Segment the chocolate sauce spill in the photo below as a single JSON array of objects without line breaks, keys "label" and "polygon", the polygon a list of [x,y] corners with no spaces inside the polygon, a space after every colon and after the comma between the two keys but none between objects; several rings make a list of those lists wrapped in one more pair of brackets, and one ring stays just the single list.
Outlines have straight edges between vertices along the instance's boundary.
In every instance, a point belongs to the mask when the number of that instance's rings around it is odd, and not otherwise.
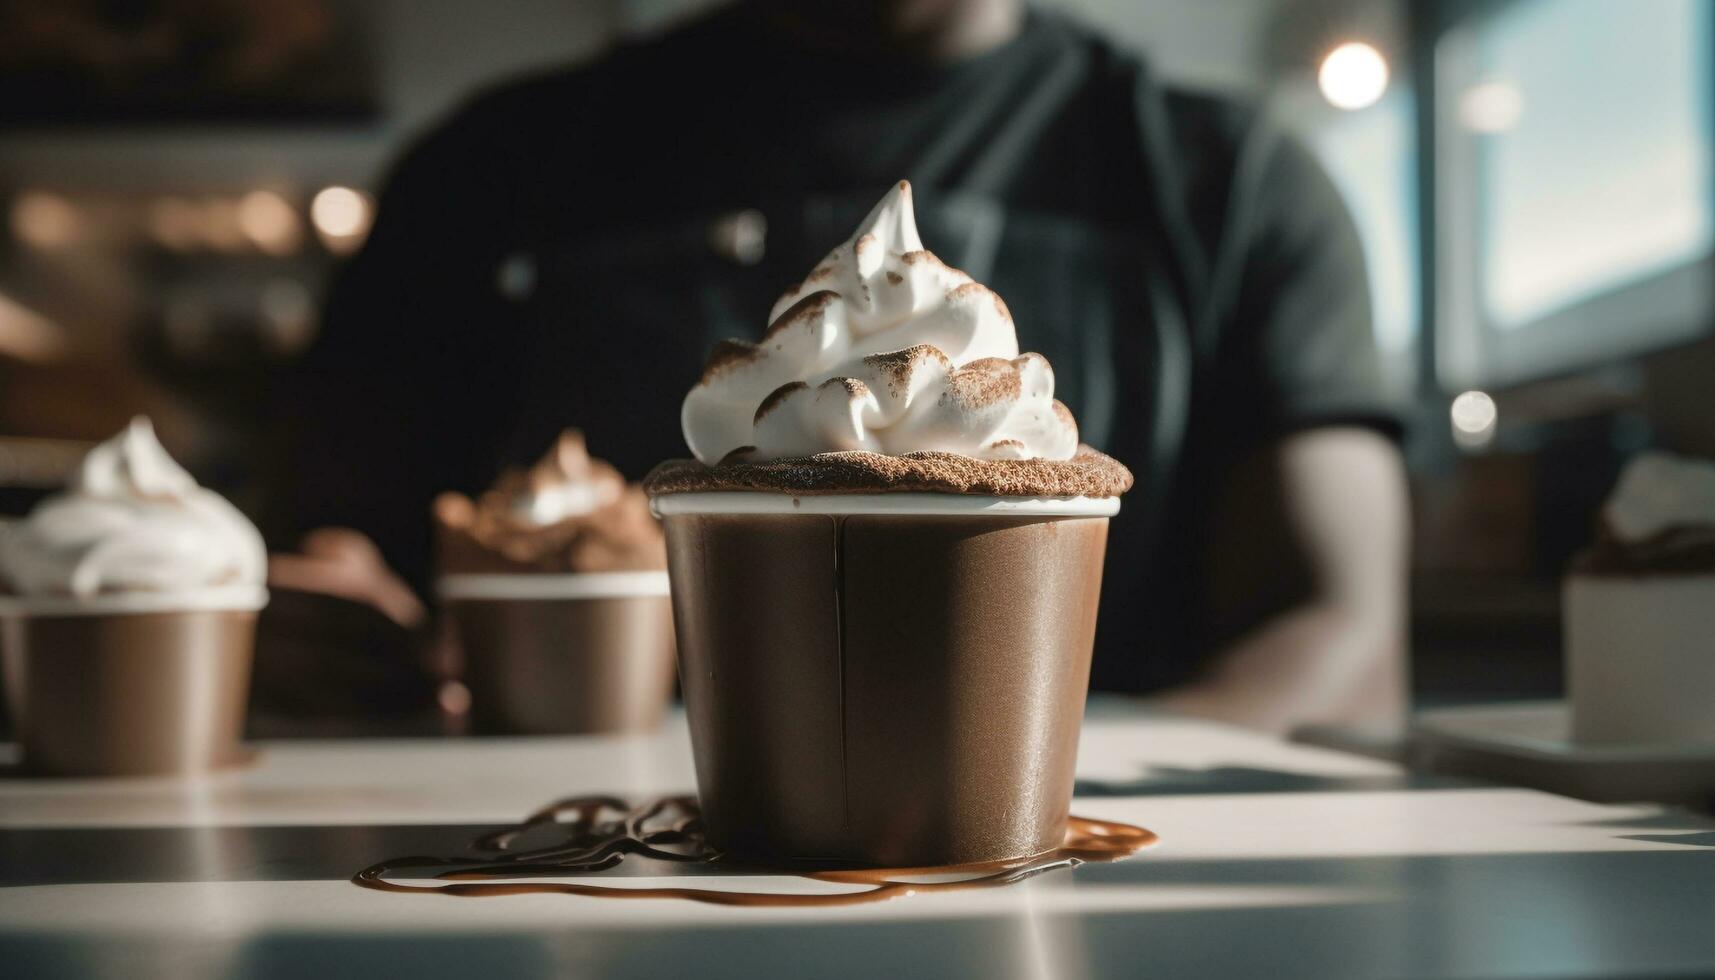
[{"label": "chocolate sauce spill", "polygon": [[[688,796],[667,797],[635,807],[614,796],[589,796],[562,800],[542,809],[519,825],[476,839],[470,848],[480,856],[444,857],[412,856],[377,863],[355,874],[352,882],[379,891],[474,897],[528,894],[565,894],[612,898],[672,898],[720,905],[758,907],[829,907],[873,903],[916,894],[1008,885],[1053,870],[1124,859],[1157,842],[1157,836],[1144,828],[1114,822],[1070,816],[1063,845],[1035,856],[998,861],[911,868],[804,869],[756,868],[757,873],[785,873],[815,881],[867,887],[847,892],[782,894],[682,887],[622,887],[569,881],[513,881],[507,879],[580,876],[611,870],[631,855],[740,871],[752,869],[728,863],[705,839],[696,799]],[[523,837],[552,827],[559,835],[553,843],[518,851],[513,848]],[[428,877],[442,884],[414,885],[392,880],[391,874],[440,869]],[[945,879],[927,882],[900,880],[927,876]]]}]

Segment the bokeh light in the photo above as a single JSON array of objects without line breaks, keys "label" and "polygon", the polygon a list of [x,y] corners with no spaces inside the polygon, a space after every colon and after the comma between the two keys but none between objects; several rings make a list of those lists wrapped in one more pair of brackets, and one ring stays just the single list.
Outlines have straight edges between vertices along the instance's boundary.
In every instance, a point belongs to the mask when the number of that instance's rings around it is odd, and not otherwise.
[{"label": "bokeh light", "polygon": [[279,256],[291,254],[302,243],[302,228],[297,212],[281,194],[267,190],[256,190],[244,196],[238,203],[238,222],[245,236],[259,249],[269,254]]},{"label": "bokeh light", "polygon": [[1322,61],[1318,75],[1319,87],[1328,102],[1338,108],[1349,110],[1361,109],[1376,103],[1385,92],[1389,78],[1389,69],[1386,60],[1376,48],[1364,42],[1348,42],[1335,47]]},{"label": "bokeh light", "polygon": [[1473,85],[1462,94],[1459,104],[1459,119],[1465,127],[1475,132],[1489,134],[1504,132],[1515,127],[1523,115],[1524,103],[1522,93],[1515,84],[1503,80],[1487,80]]},{"label": "bokeh light", "polygon": [[318,192],[312,200],[310,212],[311,220],[323,242],[330,250],[342,253],[350,252],[360,245],[370,226],[373,216],[372,206],[368,196],[352,188],[337,185],[327,187]]},{"label": "bokeh light", "polygon": [[1485,446],[1493,440],[1498,421],[1498,408],[1492,397],[1484,391],[1472,390],[1461,393],[1451,403],[1450,416],[1455,442],[1464,448],[1477,448]]},{"label": "bokeh light", "polygon": [[81,217],[75,205],[61,195],[40,191],[22,193],[15,201],[11,213],[12,232],[21,242],[32,247],[46,250],[62,248],[73,244],[78,238],[82,229]]}]

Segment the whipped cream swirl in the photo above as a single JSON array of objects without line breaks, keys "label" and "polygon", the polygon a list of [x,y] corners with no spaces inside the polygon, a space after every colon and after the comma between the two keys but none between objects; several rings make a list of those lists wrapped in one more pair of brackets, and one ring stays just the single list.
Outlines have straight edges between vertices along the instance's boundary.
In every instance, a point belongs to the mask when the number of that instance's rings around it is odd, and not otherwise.
[{"label": "whipped cream swirl", "polygon": [[581,430],[569,429],[562,432],[549,452],[518,480],[514,481],[507,506],[512,518],[523,525],[546,526],[589,514],[613,502],[625,491],[625,481],[617,471],[604,463],[599,465],[590,457]]},{"label": "whipped cream swirl", "polygon": [[190,593],[241,586],[262,587],[266,572],[266,551],[259,531],[235,508],[220,496],[202,487],[165,452],[147,419],[139,416],[123,432],[92,450],[82,461],[67,492],[44,501],[0,538],[0,577],[19,595],[85,598],[122,593]]},{"label": "whipped cream swirl", "polygon": [[496,573],[578,573],[654,571],[665,567],[664,538],[659,524],[650,513],[646,496],[612,465],[589,454],[583,434],[575,428],[563,431],[543,458],[527,469],[515,468],[504,472],[493,487],[474,500],[458,492],[444,492],[433,502],[440,570],[450,576]]},{"label": "whipped cream swirl", "polygon": [[924,249],[916,227],[909,184],[901,180],[868,215],[851,239],[833,250],[802,282],[778,300],[762,342],[724,341],[710,357],[702,378],[683,401],[681,423],[688,446],[701,463],[712,465],[727,459],[770,460],[846,450],[898,455],[919,451],[941,451],[981,459],[1070,459],[1079,447],[1077,426],[1066,406],[1055,400],[1053,370],[1041,354],[1020,354],[1012,318],[1000,297]]},{"label": "whipped cream swirl", "polygon": [[1715,463],[1683,458],[1660,452],[1647,452],[1636,457],[1628,463],[1603,511],[1604,523],[1615,537],[1624,542],[1644,541],[1668,530],[1688,528],[1715,529]]}]

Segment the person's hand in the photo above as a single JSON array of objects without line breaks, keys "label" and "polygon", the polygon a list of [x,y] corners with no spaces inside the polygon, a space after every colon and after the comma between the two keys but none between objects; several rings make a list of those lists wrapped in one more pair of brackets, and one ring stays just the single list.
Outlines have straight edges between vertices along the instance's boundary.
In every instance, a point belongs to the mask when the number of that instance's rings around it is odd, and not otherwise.
[{"label": "person's hand", "polygon": [[301,553],[276,553],[269,558],[268,582],[271,587],[324,594],[370,606],[401,626],[410,629],[422,624],[426,610],[415,594],[387,565],[379,550],[371,540],[360,532],[346,528],[322,528],[308,533],[300,544]]}]

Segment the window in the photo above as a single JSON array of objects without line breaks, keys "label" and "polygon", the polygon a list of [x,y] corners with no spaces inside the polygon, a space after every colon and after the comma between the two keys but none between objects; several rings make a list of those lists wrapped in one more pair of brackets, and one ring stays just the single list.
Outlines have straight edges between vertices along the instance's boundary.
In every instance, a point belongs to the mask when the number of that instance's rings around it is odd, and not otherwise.
[{"label": "window", "polygon": [[1622,3],[1579,0],[1513,0],[1450,32],[1437,48],[1437,187],[1443,379],[1458,385],[1525,379],[1682,340],[1707,327],[1711,313],[1707,261],[1715,241],[1715,180],[1711,160],[1711,4],[1706,0],[1634,0]]},{"label": "window", "polygon": [[1397,83],[1377,104],[1356,112],[1330,111],[1316,98],[1314,119],[1299,126],[1349,206],[1363,242],[1374,311],[1375,335],[1391,381],[1405,386],[1412,379],[1419,320],[1417,190],[1418,172],[1415,162],[1414,103],[1410,91]]}]

